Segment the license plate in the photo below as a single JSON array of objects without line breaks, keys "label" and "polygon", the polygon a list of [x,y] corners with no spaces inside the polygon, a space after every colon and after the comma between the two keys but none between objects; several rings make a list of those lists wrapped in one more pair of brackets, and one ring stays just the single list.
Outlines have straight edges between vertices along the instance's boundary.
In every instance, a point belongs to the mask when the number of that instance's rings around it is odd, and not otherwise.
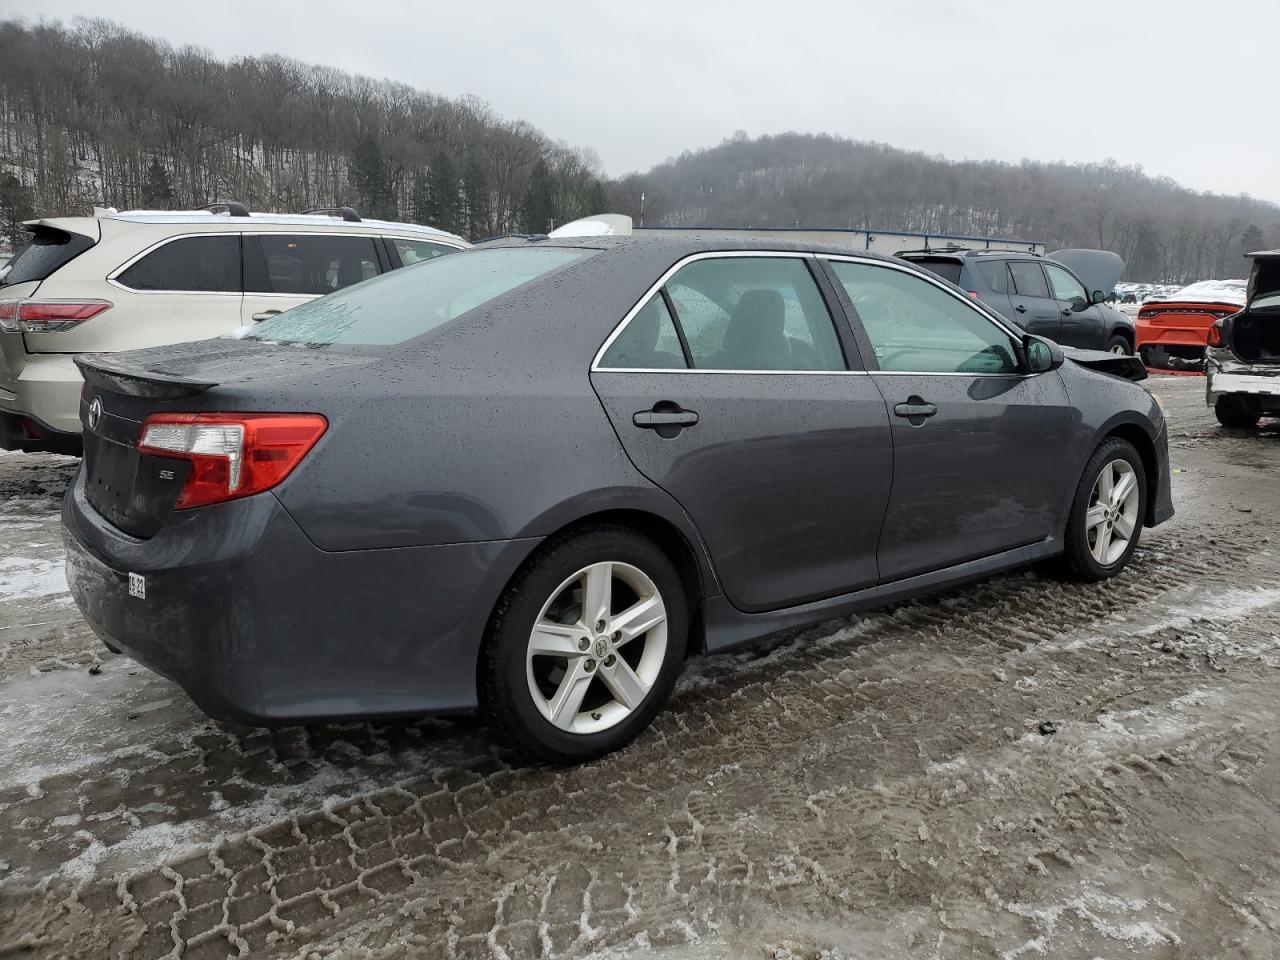
[{"label": "license plate", "polygon": [[130,572],[128,574],[128,592],[130,596],[145,600],[146,594],[146,581],[145,576]]}]

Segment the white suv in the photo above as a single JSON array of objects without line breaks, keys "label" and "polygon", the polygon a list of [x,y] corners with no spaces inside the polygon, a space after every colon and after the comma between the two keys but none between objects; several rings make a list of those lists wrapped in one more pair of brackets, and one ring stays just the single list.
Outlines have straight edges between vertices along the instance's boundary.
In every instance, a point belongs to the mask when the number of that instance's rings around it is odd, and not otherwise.
[{"label": "white suv", "polygon": [[0,449],[80,453],[79,395],[82,380],[72,360],[73,354],[113,352],[204,339],[224,335],[309,300],[392,269],[468,248],[462,238],[425,226],[362,219],[349,207],[296,215],[252,213],[236,202],[196,211],[163,212],[96,209],[94,216],[35,220],[24,224],[32,239],[14,256],[0,281]]}]

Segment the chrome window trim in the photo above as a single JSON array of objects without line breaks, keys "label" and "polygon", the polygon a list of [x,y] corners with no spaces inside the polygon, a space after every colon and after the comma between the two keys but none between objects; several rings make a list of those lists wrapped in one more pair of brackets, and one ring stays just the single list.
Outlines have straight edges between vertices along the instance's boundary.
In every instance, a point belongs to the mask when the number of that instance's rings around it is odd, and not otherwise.
[{"label": "chrome window trim", "polygon": [[[693,368],[626,368],[602,367],[600,363],[604,355],[633,319],[665,285],[670,278],[686,265],[699,260],[756,257],[816,260],[814,253],[801,251],[744,250],[708,251],[691,254],[677,261],[648,289],[615,327],[594,356],[588,372],[617,373],[732,374],[747,375],[867,375],[867,370],[760,370]],[[828,315],[838,340],[839,334],[835,328],[836,320],[828,310]],[[673,321],[679,323],[676,316]]]}]

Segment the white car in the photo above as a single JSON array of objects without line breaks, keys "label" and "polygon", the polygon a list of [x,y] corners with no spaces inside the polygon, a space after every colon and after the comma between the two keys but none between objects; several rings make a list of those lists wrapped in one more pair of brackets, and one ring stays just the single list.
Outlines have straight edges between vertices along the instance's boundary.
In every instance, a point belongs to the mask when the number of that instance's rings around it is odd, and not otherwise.
[{"label": "white car", "polygon": [[1247,254],[1252,263],[1244,309],[1216,321],[1209,331],[1206,355],[1206,398],[1221,424],[1229,428],[1246,429],[1254,427],[1262,416],[1280,416],[1280,249]]},{"label": "white car", "polygon": [[0,277],[0,449],[78,453],[80,449],[79,397],[82,378],[72,359],[74,354],[115,352],[217,337],[383,272],[469,247],[461,237],[425,226],[363,219],[349,207],[297,214],[251,213],[236,202],[194,211],[118,211],[96,208],[94,216],[42,219],[23,224],[31,236]]}]

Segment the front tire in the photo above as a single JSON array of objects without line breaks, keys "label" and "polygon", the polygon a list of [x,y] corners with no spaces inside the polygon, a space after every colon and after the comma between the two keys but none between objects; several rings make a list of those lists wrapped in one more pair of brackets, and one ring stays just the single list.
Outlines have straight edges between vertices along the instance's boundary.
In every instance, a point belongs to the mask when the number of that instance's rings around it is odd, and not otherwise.
[{"label": "front tire", "polygon": [[1256,426],[1261,416],[1260,412],[1251,410],[1244,399],[1240,395],[1226,394],[1216,398],[1214,409],[1215,415],[1221,425],[1231,429],[1250,429]]},{"label": "front tire", "polygon": [[1065,533],[1066,543],[1060,563],[1061,570],[1068,578],[1082,582],[1096,582],[1116,576],[1128,563],[1139,540],[1146,509],[1147,480],[1142,459],[1132,444],[1125,440],[1112,437],[1101,443],[1086,465],[1074,498]]},{"label": "front tire", "polygon": [[581,763],[624,747],[650,723],[670,694],[683,665],[688,631],[687,602],[677,568],[657,545],[628,528],[602,524],[550,540],[522,568],[502,596],[490,620],[481,659],[479,683],[481,706],[498,740],[531,757],[555,763]]}]

